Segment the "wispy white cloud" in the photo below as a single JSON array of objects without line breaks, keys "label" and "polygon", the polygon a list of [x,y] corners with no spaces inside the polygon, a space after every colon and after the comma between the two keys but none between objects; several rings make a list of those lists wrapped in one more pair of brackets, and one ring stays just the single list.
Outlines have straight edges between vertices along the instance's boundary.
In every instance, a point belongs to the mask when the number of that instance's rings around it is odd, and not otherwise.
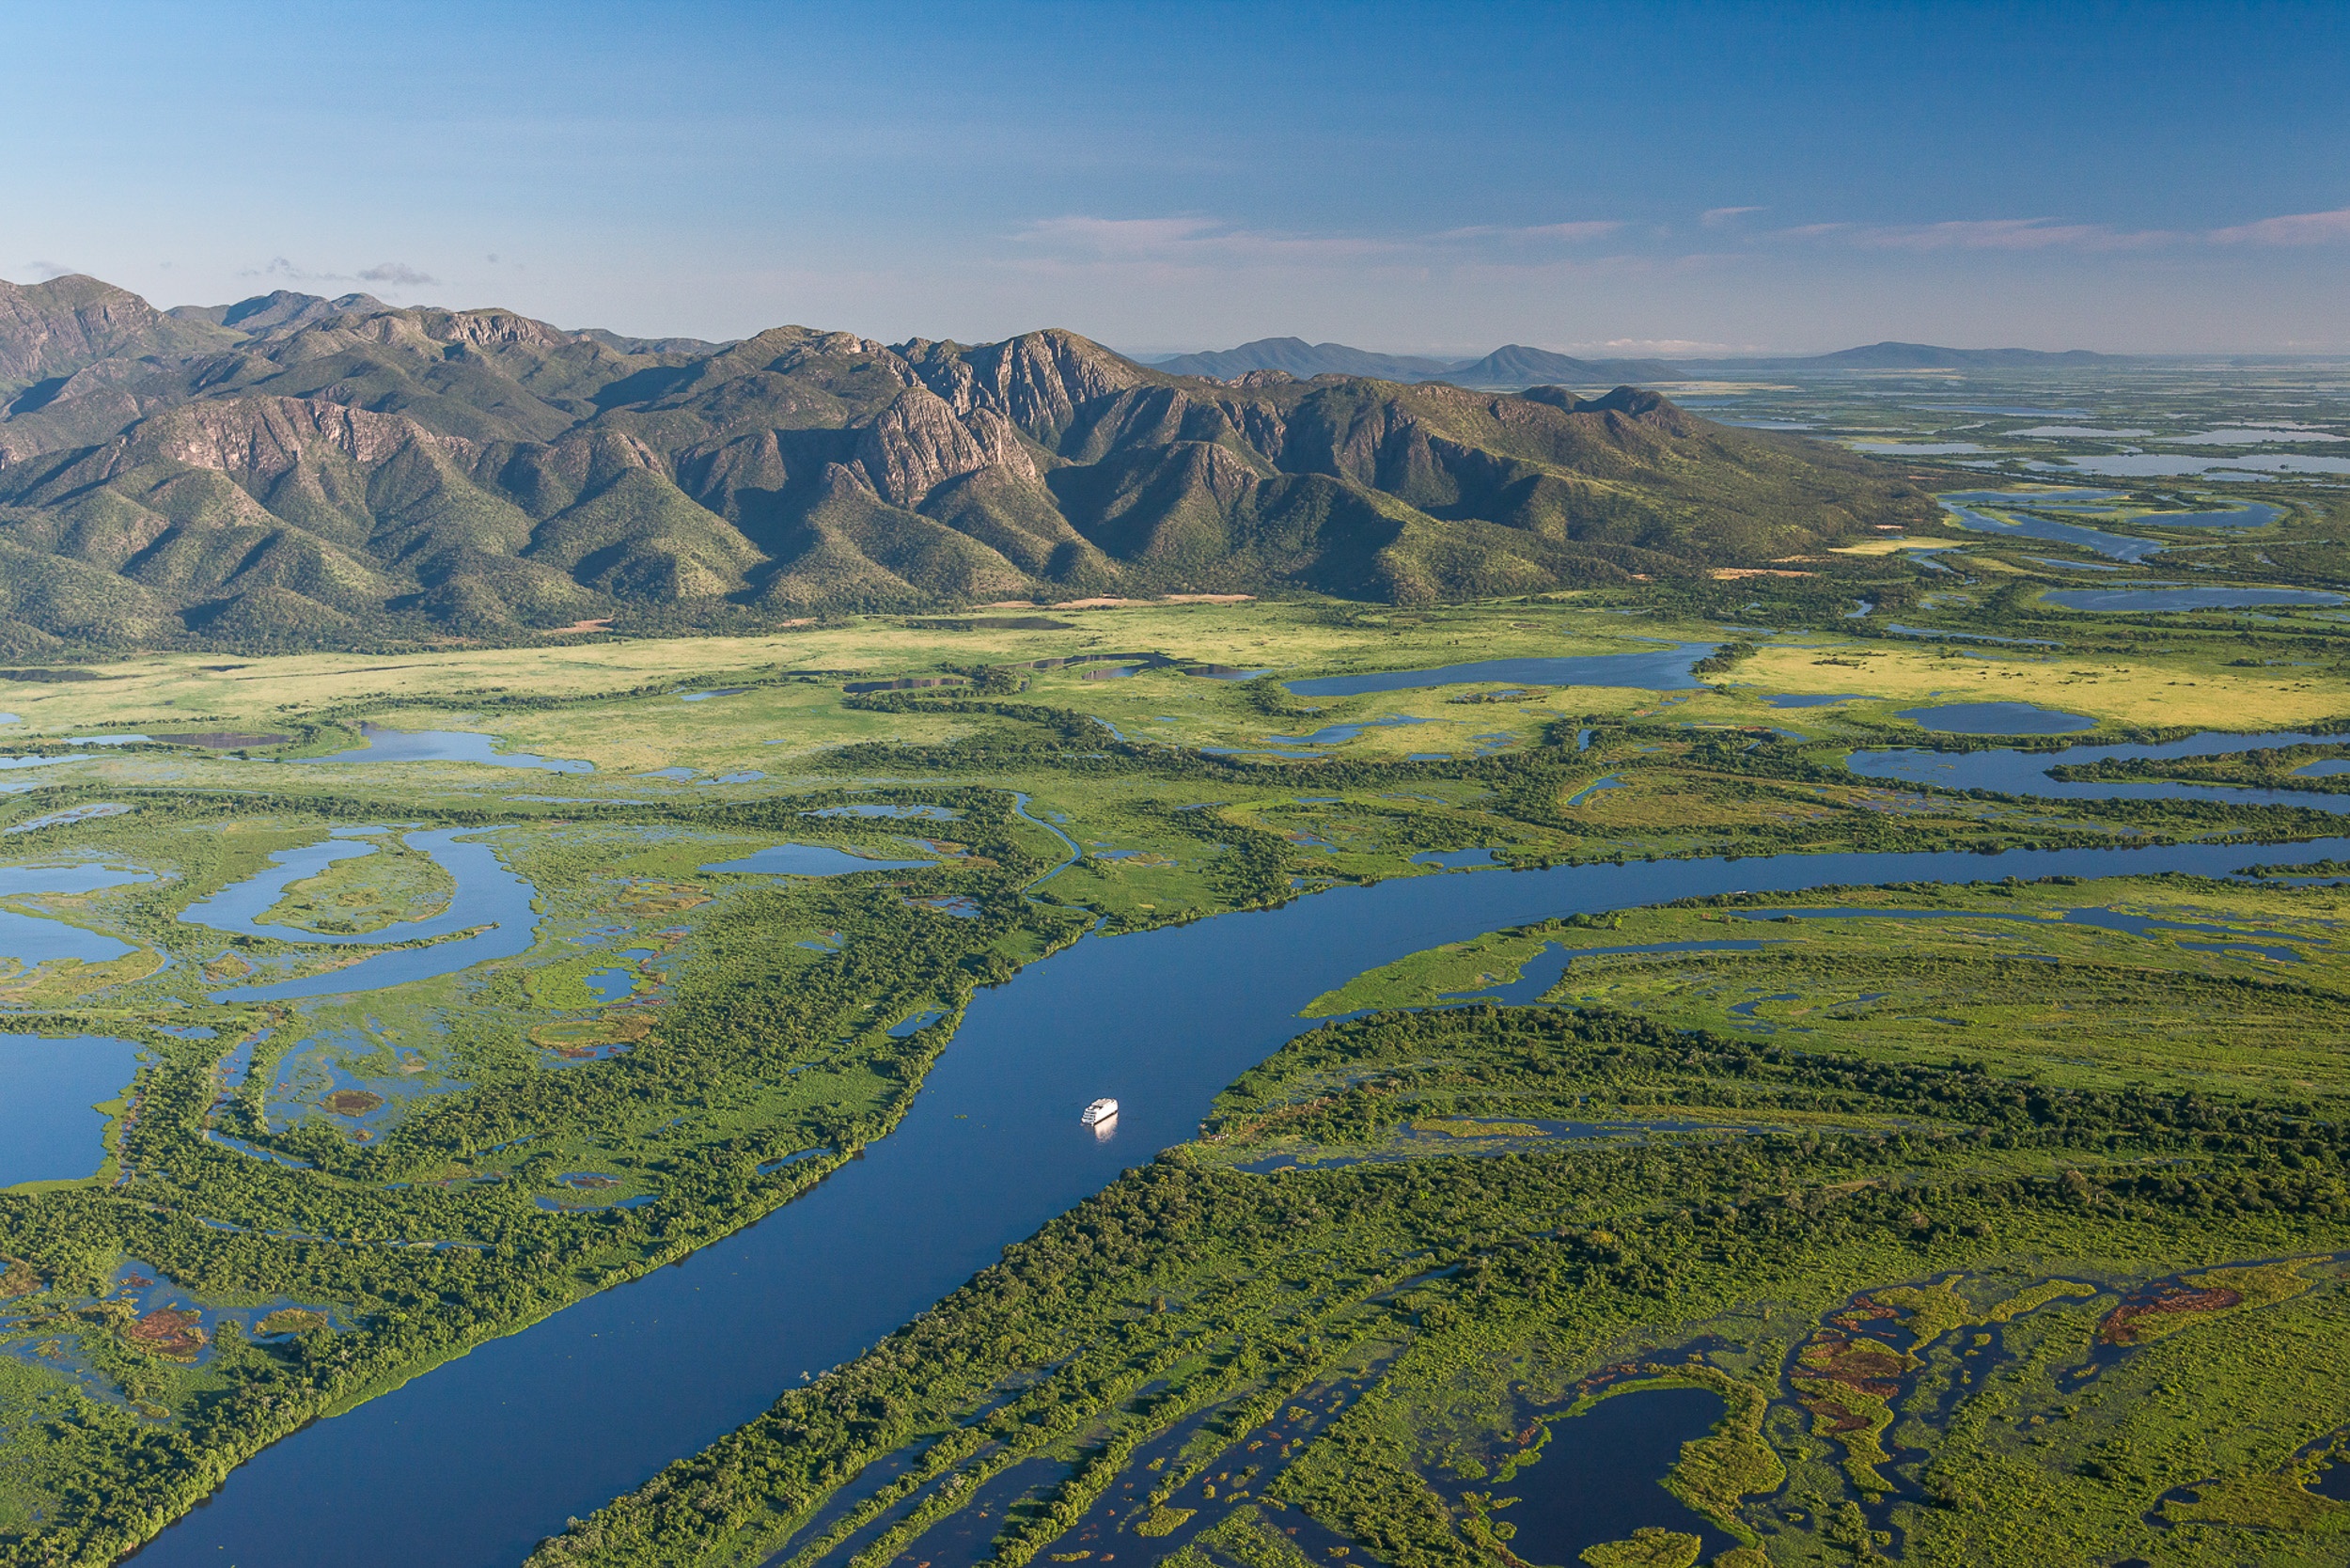
[{"label": "wispy white cloud", "polygon": [[1437,242],[1488,239],[1577,243],[1613,236],[1624,231],[1628,227],[1622,220],[1582,220],[1535,226],[1472,226],[1440,231],[1427,238]]},{"label": "wispy white cloud", "polygon": [[1396,242],[1353,236],[1285,233],[1246,228],[1203,215],[1120,219],[1074,214],[1037,220],[1017,230],[1012,238],[1038,249],[1089,254],[1100,259],[1187,263],[1333,260],[1371,257],[1393,252]]},{"label": "wispy white cloud", "polygon": [[1432,264],[1493,248],[1589,243],[1622,234],[1629,227],[1622,220],[1580,220],[1532,226],[1479,225],[1425,233],[1370,235],[1296,232],[1251,228],[1199,215],[1118,219],[1076,214],[1036,220],[1014,232],[1013,240],[1039,250],[1085,253],[1103,260],[1144,260],[1176,264],[1213,263],[1307,264],[1357,261]]},{"label": "wispy white cloud", "polygon": [[2198,245],[2301,245],[2350,242],[2350,208],[2325,212],[2280,215],[2217,229],[2131,229],[2100,223],[2073,222],[2045,217],[1958,220],[1909,225],[1812,224],[1775,230],[1772,239],[1797,241],[1839,240],[1856,248],[1908,251],[2108,252]]},{"label": "wispy white cloud", "polygon": [[2244,225],[2213,230],[2207,237],[2213,243],[2223,244],[2298,245],[2350,241],[2350,207],[2332,211],[2275,216]]},{"label": "wispy white cloud", "polygon": [[1723,206],[1707,210],[1700,215],[1700,222],[1704,227],[1725,227],[1747,215],[1766,211],[1765,206]]},{"label": "wispy white cloud", "polygon": [[2045,218],[2020,219],[1963,220],[1917,225],[1860,227],[1851,231],[1853,243],[1867,248],[1926,251],[1956,250],[2040,251],[2058,249],[2102,251],[2142,248],[2174,242],[2182,236],[2167,230],[2122,230],[2101,224],[2064,223]]},{"label": "wispy white cloud", "polygon": [[360,270],[356,274],[357,280],[389,285],[399,288],[432,287],[439,281],[432,275],[400,262],[388,261]]},{"label": "wispy white cloud", "polygon": [[262,267],[241,270],[237,276],[272,279],[299,284],[324,284],[366,282],[385,286],[389,291],[437,285],[438,278],[400,261],[385,261],[351,274],[308,270],[279,255]]},{"label": "wispy white cloud", "polygon": [[1571,345],[1569,352],[1588,357],[1679,357],[1725,354],[1747,351],[1741,346],[1718,341],[1678,338],[1637,338],[1617,337],[1599,342],[1588,342]]}]

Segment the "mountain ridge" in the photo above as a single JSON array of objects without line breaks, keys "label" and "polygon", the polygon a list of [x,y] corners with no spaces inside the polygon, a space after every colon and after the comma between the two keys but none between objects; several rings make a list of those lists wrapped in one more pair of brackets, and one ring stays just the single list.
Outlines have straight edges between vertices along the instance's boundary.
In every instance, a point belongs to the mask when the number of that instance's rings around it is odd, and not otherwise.
[{"label": "mountain ridge", "polygon": [[2136,356],[2107,354],[2084,350],[2044,351],[2015,348],[1966,349],[1889,340],[1809,356],[1754,356],[1690,359],[1622,358],[1586,360],[1524,345],[1510,344],[1475,359],[1447,359],[1377,353],[1332,342],[1308,344],[1297,337],[1262,338],[1227,350],[1158,357],[1142,363],[1173,373],[1232,381],[1253,371],[1280,370],[1305,380],[1324,373],[1368,375],[1405,382],[1445,380],[1471,387],[1516,389],[1543,384],[1678,381],[1707,372],[1751,370],[1953,368],[2060,368],[2123,363]]},{"label": "mountain ridge", "polygon": [[1621,582],[1773,558],[1932,510],[1900,476],[1822,444],[1719,427],[1629,385],[1592,399],[1553,385],[1500,394],[1448,384],[1261,371],[1214,381],[1141,365],[1061,328],[977,345],[783,326],[726,345],[563,330],[509,310],[387,306],[368,297],[278,294],[173,315],[93,280],[67,278],[0,298],[0,364],[14,367],[0,416],[0,650],[20,657],[86,646],[327,646],[406,636],[513,638],[605,617],[625,632],[741,629],[814,614],[944,608],[978,600],[1192,591],[1311,592],[1406,604]]}]

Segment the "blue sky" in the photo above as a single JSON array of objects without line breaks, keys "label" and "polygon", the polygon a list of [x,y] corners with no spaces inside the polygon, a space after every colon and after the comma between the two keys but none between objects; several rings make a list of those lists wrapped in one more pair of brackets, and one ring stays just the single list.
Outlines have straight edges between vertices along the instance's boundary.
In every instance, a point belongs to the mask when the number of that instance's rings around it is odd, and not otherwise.
[{"label": "blue sky", "polygon": [[1216,346],[1279,333],[1398,351],[1479,353],[1508,340],[1587,353],[1814,352],[1879,338],[2136,351],[2350,352],[2350,6],[1311,6],[246,5],[12,7],[0,87],[0,274],[22,283],[72,269],[112,279],[164,304],[223,302],[278,286],[447,305],[505,305],[569,325],[729,337],[784,321],[972,340],[1055,323],[1136,353]]}]

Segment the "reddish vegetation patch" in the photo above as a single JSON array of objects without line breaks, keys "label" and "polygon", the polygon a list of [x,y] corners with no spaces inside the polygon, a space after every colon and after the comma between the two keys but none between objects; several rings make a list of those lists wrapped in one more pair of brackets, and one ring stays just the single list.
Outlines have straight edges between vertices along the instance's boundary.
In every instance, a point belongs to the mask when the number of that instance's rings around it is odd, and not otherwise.
[{"label": "reddish vegetation patch", "polygon": [[0,1301],[33,1294],[40,1289],[41,1281],[31,1264],[24,1260],[13,1258],[0,1258]]},{"label": "reddish vegetation patch", "polygon": [[1814,1394],[1803,1396],[1799,1402],[1814,1416],[1816,1429],[1831,1435],[1864,1429],[1872,1424],[1870,1416],[1856,1412],[1841,1401],[1826,1396]]},{"label": "reddish vegetation patch", "polygon": [[712,900],[708,891],[693,885],[647,882],[633,885],[613,906],[619,912],[642,915],[679,912],[696,907]]},{"label": "reddish vegetation patch", "polygon": [[2195,1290],[2172,1288],[2146,1302],[2123,1304],[2114,1309],[2098,1330],[2098,1338],[2105,1342],[2122,1345],[2134,1344],[2139,1337],[2162,1326],[2157,1320],[2168,1315],[2221,1311],[2242,1304],[2241,1293],[2224,1288]]},{"label": "reddish vegetation patch", "polygon": [[207,1343],[199,1313],[189,1309],[164,1308],[149,1311],[122,1328],[122,1336],[133,1347],[165,1358],[183,1359],[192,1357]]},{"label": "reddish vegetation patch", "polygon": [[356,1090],[343,1090],[328,1094],[321,1103],[335,1114],[352,1117],[363,1116],[382,1106],[385,1102],[384,1097],[368,1091]]},{"label": "reddish vegetation patch", "polygon": [[1891,1399],[1899,1390],[1898,1379],[1912,1364],[1901,1355],[1872,1341],[1853,1341],[1824,1335],[1803,1352],[1800,1358],[1806,1376],[1844,1386],[1878,1399]]},{"label": "reddish vegetation patch", "polygon": [[1845,1328],[1856,1328],[1871,1321],[1891,1319],[1899,1315],[1896,1309],[1873,1301],[1866,1296],[1856,1297],[1851,1308],[1833,1316],[1830,1321]]}]

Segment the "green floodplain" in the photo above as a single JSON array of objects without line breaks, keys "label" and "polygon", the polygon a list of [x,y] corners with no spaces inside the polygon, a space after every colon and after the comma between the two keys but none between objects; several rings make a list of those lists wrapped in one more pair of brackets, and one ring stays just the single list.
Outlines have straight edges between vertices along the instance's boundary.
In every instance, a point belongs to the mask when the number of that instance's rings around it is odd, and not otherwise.
[{"label": "green floodplain", "polygon": [[[68,930],[81,948],[0,963],[8,1033],[137,1048],[63,1162],[0,1190],[0,1562],[107,1563],[160,1530],[263,1446],[767,1215],[893,1129],[975,994],[1095,933],[1141,932],[1385,880],[1705,856],[2226,843],[2233,873],[1722,894],[1514,926],[1371,967],[1305,1008],[1290,1043],[1229,1086],[1195,1138],[1138,1163],[895,1333],[540,1545],[533,1564],[1151,1563],[1223,1568],[1915,1563],[2328,1564],[2350,1548],[2350,883],[2295,845],[2344,831],[2319,805],[2200,792],[2032,792],[1855,770],[1855,752],[2164,745],[2208,729],[2277,737],[2236,751],[2071,763],[2059,785],[2225,785],[2334,799],[2350,735],[2350,500],[2323,472],[2213,479],[2097,476],[2098,438],[2031,433],[2080,389],[1887,381],[1686,389],[1711,413],[1812,426],[1970,503],[1990,526],[1917,525],[1773,567],[1413,609],[1310,596],[824,618],[796,630],[371,653],[164,652],[8,671],[0,853],[8,929]],[[1347,696],[1291,694],[1283,682],[1497,659],[1630,656],[1713,644],[1686,684],[1484,679]],[[2301,591],[2282,602],[2097,611],[2046,595],[2138,584]],[[2014,738],[1923,728],[1925,709],[2017,702],[2068,714],[2066,730]],[[2186,371],[2110,423],[2258,421]],[[1643,1522],[1583,1541],[1557,1501],[1578,1471],[1618,1482]],[[2036,518],[2163,550],[2148,557],[2020,528]],[[2259,502],[2259,527],[2163,523]],[[2093,481],[2094,507],[2038,504]]]}]

